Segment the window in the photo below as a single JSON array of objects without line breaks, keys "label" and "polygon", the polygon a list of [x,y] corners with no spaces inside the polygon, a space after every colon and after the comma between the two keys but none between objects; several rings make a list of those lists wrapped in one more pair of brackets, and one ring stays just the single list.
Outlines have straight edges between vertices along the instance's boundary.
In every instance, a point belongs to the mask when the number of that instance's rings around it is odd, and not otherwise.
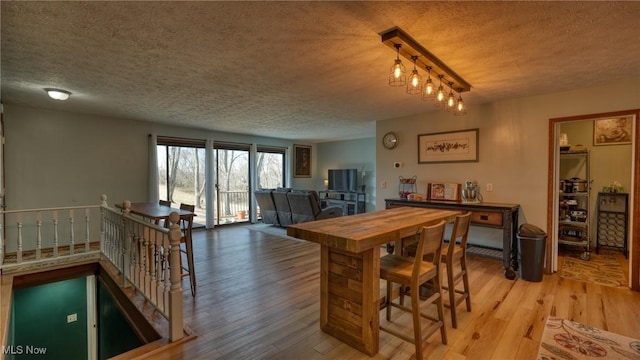
[{"label": "window", "polygon": [[285,181],[284,172],[285,156],[285,148],[275,148],[262,146],[258,146],[257,151],[257,158],[256,162],[257,168],[257,176],[256,189],[264,189],[284,187]]}]

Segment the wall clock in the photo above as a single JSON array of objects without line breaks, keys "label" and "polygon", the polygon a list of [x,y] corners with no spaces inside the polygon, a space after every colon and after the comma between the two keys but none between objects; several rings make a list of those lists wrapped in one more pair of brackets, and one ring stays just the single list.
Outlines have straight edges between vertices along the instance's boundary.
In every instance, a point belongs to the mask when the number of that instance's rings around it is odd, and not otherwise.
[{"label": "wall clock", "polygon": [[398,143],[398,137],[396,133],[392,132],[388,132],[383,136],[382,141],[383,146],[387,149],[392,149],[396,147]]}]

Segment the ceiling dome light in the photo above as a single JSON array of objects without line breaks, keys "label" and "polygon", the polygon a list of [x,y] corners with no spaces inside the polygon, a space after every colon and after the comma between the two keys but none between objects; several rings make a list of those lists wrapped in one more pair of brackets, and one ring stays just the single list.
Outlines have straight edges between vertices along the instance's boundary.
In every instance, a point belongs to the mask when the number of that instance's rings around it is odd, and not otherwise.
[{"label": "ceiling dome light", "polygon": [[46,88],[44,89],[51,98],[57,100],[63,101],[68,99],[72,93],[68,91],[60,89],[52,88]]}]

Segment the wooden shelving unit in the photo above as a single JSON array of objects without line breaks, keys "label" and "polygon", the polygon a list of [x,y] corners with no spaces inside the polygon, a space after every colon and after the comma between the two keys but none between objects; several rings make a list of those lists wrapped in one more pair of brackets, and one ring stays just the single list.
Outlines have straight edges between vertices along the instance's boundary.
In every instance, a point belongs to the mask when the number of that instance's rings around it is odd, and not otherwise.
[{"label": "wooden shelving unit", "polygon": [[590,188],[589,153],[586,149],[582,151],[560,151],[560,168],[572,161],[578,164],[577,168],[582,170],[574,174],[572,178],[581,178],[586,181],[586,188],[581,191],[566,191],[562,188],[559,194],[560,204],[560,217],[558,221],[558,243],[563,245],[572,246],[583,247],[584,251],[581,257],[587,261],[590,257],[590,195]]}]

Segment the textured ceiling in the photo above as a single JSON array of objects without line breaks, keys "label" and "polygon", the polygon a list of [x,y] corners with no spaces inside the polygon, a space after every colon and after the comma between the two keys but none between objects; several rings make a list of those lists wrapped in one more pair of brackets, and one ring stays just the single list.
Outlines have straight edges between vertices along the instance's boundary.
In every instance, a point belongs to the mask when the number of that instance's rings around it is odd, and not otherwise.
[{"label": "textured ceiling", "polygon": [[[177,124],[206,129],[312,141],[323,141],[374,136],[375,121],[431,111],[434,106],[387,85],[387,74],[395,52],[382,44],[379,33],[398,25],[474,86],[464,99],[471,106],[498,100],[573,89],[640,77],[640,2],[5,2],[1,2],[1,92],[2,102],[68,111]],[[45,97],[44,87],[60,87],[74,93],[68,102],[56,102]]]}]

